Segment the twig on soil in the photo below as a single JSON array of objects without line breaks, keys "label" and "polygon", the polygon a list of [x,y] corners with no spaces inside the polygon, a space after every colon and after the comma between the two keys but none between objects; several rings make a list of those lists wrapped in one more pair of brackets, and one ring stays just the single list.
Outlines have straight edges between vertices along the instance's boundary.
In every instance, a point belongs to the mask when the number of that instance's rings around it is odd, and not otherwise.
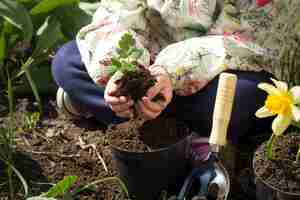
[{"label": "twig on soil", "polygon": [[79,145],[84,151],[84,149],[91,148],[96,154],[101,163],[102,164],[105,171],[108,172],[108,169],[106,164],[104,160],[101,156],[98,150],[97,149],[95,144],[87,144],[83,141],[81,137],[79,135],[78,140],[80,141],[75,144]]},{"label": "twig on soil", "polygon": [[34,154],[45,155],[52,155],[63,158],[67,158],[80,157],[80,155],[78,154],[69,154],[71,155],[62,154],[54,152],[48,152],[36,151],[28,150],[24,150],[25,152]]},{"label": "twig on soil", "polygon": [[153,150],[147,145],[146,144],[147,151],[150,152]]},{"label": "twig on soil", "polygon": [[54,186],[56,184],[51,183],[41,182],[30,181],[31,184],[42,185]]},{"label": "twig on soil", "polygon": [[36,129],[32,134],[37,136],[43,139],[48,143],[49,143],[53,140],[45,136],[41,133],[39,129]]},{"label": "twig on soil", "polygon": [[25,136],[23,136],[21,137],[25,144],[29,147],[32,145],[30,143]]}]

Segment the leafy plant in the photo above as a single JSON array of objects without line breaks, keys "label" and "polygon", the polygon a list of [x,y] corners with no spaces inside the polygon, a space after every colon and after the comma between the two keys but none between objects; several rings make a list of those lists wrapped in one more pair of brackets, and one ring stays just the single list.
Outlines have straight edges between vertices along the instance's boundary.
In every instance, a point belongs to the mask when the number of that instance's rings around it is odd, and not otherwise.
[{"label": "leafy plant", "polygon": [[[256,36],[255,36],[258,43],[268,51],[265,52],[269,55],[261,59],[260,57],[258,61],[261,65],[266,66],[275,74],[278,79],[285,81],[290,85],[300,85],[300,67],[299,69],[300,60],[300,2],[296,0],[287,0],[285,1],[274,1],[274,6],[273,17],[267,21],[269,22],[263,31],[257,31]],[[266,20],[264,16],[261,20],[262,21]]]},{"label": "leafy plant", "polygon": [[[143,50],[136,47],[135,41],[131,33],[124,33],[119,41],[117,51],[117,55],[111,59],[111,66],[107,68],[107,74],[113,78],[118,86],[118,90],[113,94],[116,96],[126,96],[130,98],[135,102],[136,102],[144,96],[150,87],[151,87],[155,84],[156,80],[155,78],[145,66],[139,64],[138,59],[143,55]],[[157,96],[157,100],[163,97],[159,94]]]},{"label": "leafy plant", "polygon": [[[278,112],[273,110],[272,115],[277,114],[279,115],[273,122],[272,128],[274,133],[270,138],[267,144],[268,159],[273,159],[273,145],[278,135],[280,135],[288,128],[290,124],[294,125],[299,128],[299,118],[291,117],[291,112],[294,116],[298,111],[292,111],[292,107],[298,109],[298,105],[299,103],[297,98],[292,96],[297,94],[291,90],[287,92],[287,86],[300,85],[300,67],[299,69],[300,60],[300,2],[296,0],[287,0],[285,1],[278,1],[274,2],[274,8],[276,9],[271,20],[269,20],[266,31],[257,32],[256,39],[259,44],[266,49],[267,56],[264,57],[258,61],[262,65],[269,67],[278,79],[285,81],[283,82],[275,83],[279,95],[275,96],[270,93],[274,89],[266,91],[270,94],[269,95],[266,101],[266,107],[267,103],[275,109],[274,105],[278,105],[278,109],[284,109]],[[300,146],[295,160],[300,163]],[[257,111],[263,113],[262,110]],[[287,112],[290,114],[283,114]],[[299,86],[293,87],[298,88]]]},{"label": "leafy plant", "polygon": [[118,181],[126,194],[128,197],[128,192],[125,186],[121,180],[119,178],[115,177],[110,177],[101,179],[88,184],[82,187],[78,187],[71,191],[71,189],[74,185],[78,178],[77,176],[68,176],[54,185],[48,190],[49,191],[38,196],[28,198],[25,200],[56,200],[57,197],[60,197],[65,200],[71,200],[77,195],[83,191],[88,189],[97,184],[109,181]]},{"label": "leafy plant", "polygon": [[[282,81],[278,81],[274,79],[271,79],[275,86],[267,83],[261,83],[257,86],[261,89],[267,92],[268,94],[267,98],[265,102],[265,105],[256,112],[255,115],[260,118],[268,117],[277,115],[272,124],[272,129],[273,133],[270,138],[266,145],[267,149],[267,153],[268,159],[273,160],[273,145],[276,138],[284,133],[290,125],[296,124],[296,126],[299,126],[300,116],[300,110],[299,106],[300,100],[300,86],[295,86],[289,90],[287,83]],[[300,144],[299,149],[296,158],[296,162],[300,162]]]},{"label": "leafy plant", "polygon": [[[81,2],[77,0],[0,0],[0,95],[6,95],[9,103],[9,119],[4,127],[0,127],[0,161],[4,162],[7,181],[2,184],[4,186],[8,185],[9,193],[9,199],[14,200],[15,196],[14,177],[18,177],[24,187],[25,196],[28,196],[28,186],[25,180],[14,164],[14,155],[16,154],[15,143],[16,128],[14,120],[14,111],[13,98],[20,90],[23,94],[29,88],[32,95],[32,92],[39,105],[40,112],[42,115],[42,109],[40,95],[41,89],[45,87],[44,92],[48,92],[51,78],[50,70],[46,74],[44,68],[50,69],[50,61],[52,52],[59,46],[69,40],[74,38],[79,28],[90,22],[93,13],[98,5],[97,3]],[[27,118],[27,128],[31,128],[36,125],[38,116],[35,114]]]},{"label": "leafy plant", "polygon": [[31,112],[25,114],[23,122],[24,124],[22,128],[23,131],[31,131],[35,128],[36,128],[38,123],[40,119],[40,113],[38,112],[29,113]]},{"label": "leafy plant", "polygon": [[118,55],[117,57],[113,57],[111,61],[112,61],[112,65],[110,66],[108,70],[109,70],[108,74],[111,76],[116,73],[114,72],[120,71],[125,74],[128,73],[133,72],[137,70],[137,59],[142,55],[143,51],[140,49],[134,47],[135,43],[135,41],[132,35],[128,33],[125,33],[120,40],[118,44],[118,50],[117,48]]},{"label": "leafy plant", "polygon": [[[93,0],[94,4],[86,1],[72,0],[16,0],[1,0],[0,5],[0,92],[7,90],[7,79],[6,68],[12,78],[12,88],[15,92],[24,94],[24,91],[32,91],[39,105],[40,112],[42,113],[40,94],[49,92],[54,86],[51,76],[49,69],[46,74],[44,68],[50,68],[50,60],[54,50],[59,46],[69,40],[74,39],[79,29],[90,22],[93,14],[99,4]],[[39,71],[36,73],[32,72]]]},{"label": "leafy plant", "polygon": [[5,164],[7,177],[7,181],[9,190],[9,198],[10,200],[14,200],[15,194],[14,190],[13,173],[18,177],[22,184],[24,189],[25,195],[25,197],[28,193],[28,186],[26,181],[23,177],[22,175],[14,165],[14,156],[16,152],[15,147],[15,136],[16,130],[14,118],[14,114],[13,95],[11,79],[8,73],[8,81],[7,79],[8,88],[7,93],[9,101],[9,119],[7,122],[7,126],[3,127],[0,127],[0,161],[1,161]]}]

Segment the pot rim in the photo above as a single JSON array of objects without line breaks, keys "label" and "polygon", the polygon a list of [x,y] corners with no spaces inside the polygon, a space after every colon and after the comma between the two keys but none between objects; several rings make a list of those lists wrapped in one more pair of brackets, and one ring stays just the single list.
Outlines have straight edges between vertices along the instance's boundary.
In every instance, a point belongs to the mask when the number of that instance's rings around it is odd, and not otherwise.
[{"label": "pot rim", "polygon": [[192,137],[192,134],[188,135],[177,142],[169,145],[169,146],[161,148],[155,149],[153,151],[143,152],[138,152],[130,151],[118,148],[118,147],[111,145],[112,150],[114,150],[118,152],[134,155],[140,155],[145,154],[156,153],[165,151],[169,150],[169,149],[181,144],[185,142],[189,142],[191,137]]},{"label": "pot rim", "polygon": [[[299,193],[295,193],[283,191],[278,188],[275,187],[270,184],[257,174],[255,169],[256,157],[254,153],[252,164],[253,166],[253,171],[255,175],[255,178],[259,179],[264,184],[270,188],[276,191],[277,192],[279,192],[283,194],[293,196],[300,197],[300,191]],[[264,146],[264,143],[262,144],[257,148],[255,152],[259,149],[262,148],[263,144]]]}]

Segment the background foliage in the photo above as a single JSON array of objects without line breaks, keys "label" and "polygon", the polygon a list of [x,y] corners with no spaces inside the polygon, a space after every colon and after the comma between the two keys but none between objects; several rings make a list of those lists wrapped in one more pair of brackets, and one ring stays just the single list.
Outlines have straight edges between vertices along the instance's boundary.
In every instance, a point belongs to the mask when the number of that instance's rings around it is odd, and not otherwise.
[{"label": "background foliage", "polygon": [[[300,70],[299,66],[300,62],[300,1],[296,0],[286,0],[284,1],[276,1],[276,5],[272,12],[272,19],[268,23],[265,30],[256,33],[257,42],[262,46],[268,50],[269,56],[262,58],[257,62],[259,62],[268,67],[269,67],[278,79],[288,82],[290,86],[300,85]],[[264,22],[266,18],[262,18],[262,22]]]},{"label": "background foliage", "polygon": [[55,92],[56,87],[52,79],[50,66],[52,58],[56,49],[64,43],[75,38],[76,34],[81,27],[87,24],[91,21],[92,15],[98,6],[97,0],[5,0],[1,0],[0,5],[0,94],[1,96],[7,93],[7,78],[9,73],[12,80],[12,87],[14,94],[21,95],[34,95],[36,99],[40,104],[40,99],[39,95],[43,94],[47,94]]},{"label": "background foliage", "polygon": [[56,88],[51,75],[51,61],[57,48],[68,41],[74,39],[79,29],[90,22],[93,14],[99,5],[97,0],[0,0],[0,114],[4,111],[9,111],[9,120],[4,124],[0,123],[0,164],[1,170],[5,171],[4,183],[0,183],[1,187],[7,187],[9,191],[9,199],[14,200],[17,186],[16,176],[23,186],[24,196],[27,196],[29,189],[26,181],[14,164],[16,149],[15,141],[18,128],[15,123],[14,108],[14,96],[34,95],[35,98],[39,105],[40,112],[35,116],[28,116],[26,122],[28,126],[23,128],[30,129],[34,127],[42,111],[41,100],[40,95],[55,93]]}]

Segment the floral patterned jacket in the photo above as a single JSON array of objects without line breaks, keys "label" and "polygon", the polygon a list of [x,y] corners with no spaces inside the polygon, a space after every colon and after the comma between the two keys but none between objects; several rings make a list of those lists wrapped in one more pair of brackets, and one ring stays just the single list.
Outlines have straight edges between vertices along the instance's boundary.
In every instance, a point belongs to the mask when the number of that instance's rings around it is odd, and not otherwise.
[{"label": "floral patterned jacket", "polygon": [[84,63],[91,78],[103,88],[110,78],[107,71],[111,63],[111,59],[116,53],[118,42],[124,33],[131,33],[134,37],[137,48],[143,49],[143,53],[137,62],[147,67],[153,64],[162,66],[167,70],[171,79],[175,93],[184,96],[190,95],[200,90],[219,73],[227,69],[252,70],[262,70],[259,66],[248,63],[248,57],[265,54],[263,49],[251,42],[252,33],[257,30],[255,24],[256,18],[272,13],[273,5],[269,0],[123,0],[102,0],[101,5],[94,15],[91,23],[80,30],[77,36],[77,43]]}]

